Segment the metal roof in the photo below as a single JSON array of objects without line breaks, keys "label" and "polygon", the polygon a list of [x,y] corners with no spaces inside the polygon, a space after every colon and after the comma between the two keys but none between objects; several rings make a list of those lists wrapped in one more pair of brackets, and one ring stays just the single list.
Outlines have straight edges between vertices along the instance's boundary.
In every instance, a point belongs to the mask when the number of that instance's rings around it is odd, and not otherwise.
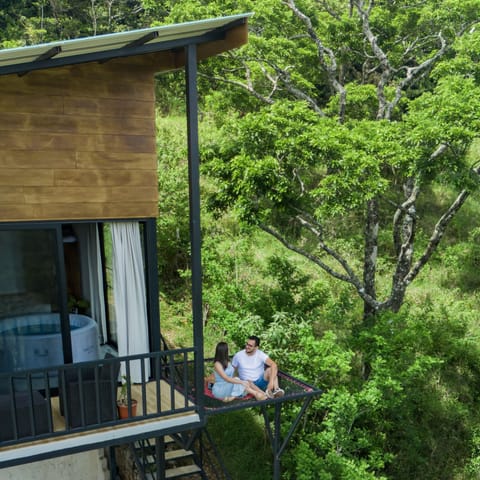
[{"label": "metal roof", "polygon": [[29,71],[88,62],[93,61],[105,61],[109,59],[156,52],[176,48],[180,48],[192,43],[199,44],[222,39],[226,31],[238,25],[245,23],[252,13],[241,14],[216,18],[129,31],[48,43],[16,48],[0,50],[0,75],[16,73],[25,73]]}]

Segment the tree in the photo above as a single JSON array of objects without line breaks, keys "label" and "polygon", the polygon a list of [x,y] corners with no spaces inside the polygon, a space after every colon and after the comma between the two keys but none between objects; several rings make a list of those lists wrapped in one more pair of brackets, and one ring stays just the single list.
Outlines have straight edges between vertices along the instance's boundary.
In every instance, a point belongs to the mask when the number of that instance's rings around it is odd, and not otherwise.
[{"label": "tree", "polygon": [[153,23],[160,23],[168,12],[162,1],[142,0],[39,0],[32,2],[7,0],[1,3],[0,28],[0,45],[4,48],[55,41],[116,32],[131,29],[148,27]]},{"label": "tree", "polygon": [[[204,78],[227,86],[210,100],[218,111],[234,106],[239,115],[224,119],[223,140],[209,147],[207,172],[222,182],[211,205],[221,209],[234,205],[243,220],[257,225],[291,250],[305,257],[332,276],[351,285],[364,304],[364,325],[371,325],[377,312],[400,310],[408,287],[431,259],[447,229],[470,194],[478,188],[479,165],[470,152],[479,130],[480,98],[478,56],[474,53],[480,37],[477,31],[479,1],[457,2],[363,1],[271,1],[256,3],[248,48],[229,56],[228,70],[220,63],[210,63]],[[433,225],[422,220],[422,201],[438,188],[450,194]],[[384,279],[379,288],[379,271]],[[384,285],[390,276],[390,288]]]}]

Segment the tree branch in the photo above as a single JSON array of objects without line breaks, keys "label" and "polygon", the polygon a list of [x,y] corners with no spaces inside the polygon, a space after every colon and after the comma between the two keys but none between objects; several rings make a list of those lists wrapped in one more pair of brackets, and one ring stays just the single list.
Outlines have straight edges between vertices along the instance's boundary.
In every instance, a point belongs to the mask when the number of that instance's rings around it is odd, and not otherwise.
[{"label": "tree branch", "polygon": [[[398,69],[393,68],[386,54],[379,45],[377,39],[372,30],[369,21],[369,16],[373,5],[373,1],[369,2],[365,8],[363,0],[352,0],[362,21],[362,30],[372,50],[374,55],[378,60],[381,71],[380,78],[377,85],[377,93],[379,104],[377,115],[377,119],[390,119],[393,111],[402,97],[405,89],[423,77],[429,70],[435,62],[445,54],[447,45],[440,31],[437,35],[441,45],[439,50],[430,58],[426,60],[419,65],[412,67],[402,67]],[[385,89],[392,77],[400,70],[406,70],[406,75],[398,84],[395,90],[395,94],[394,99],[390,102],[386,99]],[[412,45],[409,45],[405,51],[404,57],[412,50]]]},{"label": "tree branch", "polygon": [[320,249],[326,253],[341,265],[346,274],[342,274],[325,263],[320,258],[301,248],[295,245],[290,242],[276,230],[264,224],[258,225],[262,230],[271,235],[283,244],[288,249],[308,259],[318,266],[333,277],[350,284],[355,288],[362,300],[370,305],[375,309],[378,307],[378,302],[366,293],[362,284],[348,264],[346,260],[337,252],[326,245],[322,238],[321,231],[317,229],[314,225],[300,216],[296,217],[302,226],[314,234],[319,243]]},{"label": "tree branch", "polygon": [[298,9],[294,0],[287,0],[283,3],[289,7],[297,18],[304,24],[311,39],[315,44],[317,49],[317,54],[320,64],[327,73],[330,83],[339,96],[339,119],[340,123],[344,123],[346,104],[346,91],[344,87],[338,79],[338,71],[336,58],[334,52],[325,46],[316,33],[310,18]]},{"label": "tree branch", "polygon": [[[435,226],[432,234],[422,256],[418,260],[403,280],[405,287],[411,283],[426,264],[436,250],[449,224],[456,214],[460,209],[470,194],[468,190],[464,189],[459,194],[447,210],[441,217]],[[442,143],[432,154],[430,158],[434,159],[441,155],[448,148],[448,144]],[[478,176],[480,172],[480,166],[478,165],[471,169]]]},{"label": "tree branch", "polygon": [[406,285],[404,282],[404,278],[409,271],[412,265],[414,249],[414,242],[416,230],[416,202],[419,192],[419,188],[412,177],[409,177],[405,183],[404,188],[405,195],[407,199],[402,206],[401,213],[402,220],[395,221],[394,236],[395,249],[397,254],[397,260],[394,273],[392,277],[392,284],[391,293],[389,299],[385,302],[385,306],[389,306],[394,311],[398,311],[403,302],[406,290]]},{"label": "tree branch", "polygon": [[[415,184],[413,187],[408,190],[404,189],[405,194],[407,195],[407,199],[398,207],[394,215],[393,224],[393,241],[396,254],[400,255],[402,243],[402,222],[406,215],[412,215],[412,212],[410,210],[411,206],[417,201],[418,195],[420,191],[419,186]],[[413,179],[408,179],[413,182]]]},{"label": "tree branch", "polygon": [[198,75],[211,80],[233,85],[241,88],[245,90],[261,101],[267,104],[272,105],[274,102],[270,97],[272,93],[267,97],[266,97],[254,89],[250,82],[244,83],[237,80],[228,79],[215,76],[207,75],[199,72]]},{"label": "tree branch", "polygon": [[384,117],[390,119],[393,110],[397,105],[401,98],[405,89],[426,75],[435,62],[445,54],[447,45],[445,40],[440,32],[438,36],[441,46],[434,56],[426,60],[419,65],[414,67],[401,67],[406,69],[406,74],[404,79],[396,86],[394,99],[388,103],[387,109]]},{"label": "tree branch", "polygon": [[377,95],[379,103],[377,114],[377,119],[381,119],[386,118],[387,106],[388,102],[385,93],[385,88],[394,72],[391,66],[387,56],[378,44],[376,36],[374,35],[369,22],[369,16],[374,3],[370,1],[365,9],[363,0],[353,0],[353,3],[356,8],[362,22],[362,30],[373,52],[376,59],[378,60],[381,71],[380,78],[377,85]]},{"label": "tree branch", "polygon": [[[363,280],[365,290],[369,296],[376,299],[376,276],[378,253],[378,242],[379,220],[378,202],[375,197],[367,202],[365,227]],[[372,313],[372,306],[366,303],[364,307],[364,318],[369,317],[374,311]]]},{"label": "tree branch", "polygon": [[436,250],[449,224],[466,200],[470,194],[467,190],[463,190],[438,221],[430,238],[427,246],[424,252],[420,258],[415,264],[403,281],[406,287],[410,284],[426,264],[432,255]]},{"label": "tree branch", "polygon": [[272,65],[275,69],[279,75],[280,80],[287,90],[298,99],[302,100],[307,102],[314,111],[318,114],[324,118],[325,114],[321,108],[320,108],[315,100],[304,92],[300,90],[294,86],[290,79],[290,73],[286,70],[281,68],[276,65]]}]

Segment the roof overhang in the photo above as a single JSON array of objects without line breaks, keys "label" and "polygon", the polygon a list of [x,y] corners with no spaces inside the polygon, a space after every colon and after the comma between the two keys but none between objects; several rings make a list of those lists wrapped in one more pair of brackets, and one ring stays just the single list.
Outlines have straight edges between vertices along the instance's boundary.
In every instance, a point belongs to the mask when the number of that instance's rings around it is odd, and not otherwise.
[{"label": "roof overhang", "polygon": [[[162,26],[130,31],[62,41],[10,49],[0,50],[0,75],[17,74],[23,74],[36,70],[52,68],[91,62],[105,62],[115,58],[121,58],[170,50],[176,51],[193,44],[201,46],[212,44],[216,44],[216,48],[204,49],[205,53],[198,58],[204,58],[246,43],[247,31],[247,20],[252,14],[248,13],[211,19]],[[223,46],[218,44],[227,39],[235,32],[235,39]]]}]

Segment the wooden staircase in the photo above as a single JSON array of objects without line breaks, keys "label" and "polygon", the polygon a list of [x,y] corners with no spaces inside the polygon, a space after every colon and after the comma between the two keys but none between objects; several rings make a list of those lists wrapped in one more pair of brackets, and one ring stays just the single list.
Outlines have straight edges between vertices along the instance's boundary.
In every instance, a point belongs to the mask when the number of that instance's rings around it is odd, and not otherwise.
[{"label": "wooden staircase", "polygon": [[181,447],[175,439],[167,435],[164,439],[164,461],[159,463],[164,466],[163,477],[157,473],[157,466],[155,450],[155,439],[149,439],[135,442],[133,446],[136,460],[144,474],[144,480],[157,480],[163,478],[167,479],[188,478],[192,480],[206,480],[207,476],[200,466],[195,454],[193,450],[187,450]]}]

